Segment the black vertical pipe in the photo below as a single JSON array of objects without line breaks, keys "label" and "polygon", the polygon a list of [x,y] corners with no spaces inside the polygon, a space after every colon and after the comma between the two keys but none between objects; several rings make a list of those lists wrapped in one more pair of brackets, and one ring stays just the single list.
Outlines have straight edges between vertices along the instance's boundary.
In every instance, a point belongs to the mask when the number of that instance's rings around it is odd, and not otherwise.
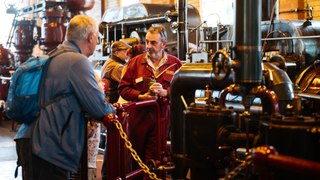
[{"label": "black vertical pipe", "polygon": [[178,7],[177,5],[178,11],[178,32],[179,32],[177,36],[178,36],[177,39],[178,44],[176,45],[178,46],[177,48],[179,52],[178,53],[178,58],[182,60],[186,60],[186,55],[188,48],[188,38],[187,19],[187,0],[178,0]]},{"label": "black vertical pipe", "polygon": [[261,83],[262,77],[262,67],[261,60],[262,62],[261,45],[261,0],[236,0],[235,9],[235,44],[235,58],[239,63],[237,68],[236,73],[235,79],[237,84],[252,85],[256,85]]}]

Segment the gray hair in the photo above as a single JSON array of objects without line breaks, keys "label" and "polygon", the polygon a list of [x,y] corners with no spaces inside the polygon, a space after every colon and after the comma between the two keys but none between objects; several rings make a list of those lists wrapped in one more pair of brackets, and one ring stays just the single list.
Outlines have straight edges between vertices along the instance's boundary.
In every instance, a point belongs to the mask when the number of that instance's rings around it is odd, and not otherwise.
[{"label": "gray hair", "polygon": [[163,41],[167,41],[167,35],[165,27],[159,24],[155,25],[154,25],[149,28],[147,32],[150,32],[148,33],[154,34],[159,33],[161,37],[161,38]]},{"label": "gray hair", "polygon": [[75,41],[84,40],[88,37],[89,33],[93,33],[98,31],[98,25],[96,21],[92,18],[86,15],[78,15],[76,16],[75,16],[70,20],[69,25],[67,29],[66,40],[73,40]]}]

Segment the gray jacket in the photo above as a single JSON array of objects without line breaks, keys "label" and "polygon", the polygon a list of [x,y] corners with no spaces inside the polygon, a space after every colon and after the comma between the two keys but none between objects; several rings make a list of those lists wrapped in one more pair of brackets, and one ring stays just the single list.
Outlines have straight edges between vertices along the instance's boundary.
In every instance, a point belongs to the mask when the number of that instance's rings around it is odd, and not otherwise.
[{"label": "gray jacket", "polygon": [[32,138],[33,142],[33,154],[57,166],[70,171],[78,171],[80,159],[84,149],[86,121],[84,117],[84,112],[86,112],[92,117],[101,121],[105,114],[113,113],[114,109],[112,106],[104,101],[104,94],[100,91],[94,75],[94,70],[87,57],[81,54],[80,50],[71,42],[65,41],[57,48],[72,48],[76,52],[67,52],[58,56],[51,61],[44,84],[44,92],[40,98],[43,102],[47,102],[62,94],[69,94],[59,100],[44,107],[41,111],[39,119],[35,125]]}]

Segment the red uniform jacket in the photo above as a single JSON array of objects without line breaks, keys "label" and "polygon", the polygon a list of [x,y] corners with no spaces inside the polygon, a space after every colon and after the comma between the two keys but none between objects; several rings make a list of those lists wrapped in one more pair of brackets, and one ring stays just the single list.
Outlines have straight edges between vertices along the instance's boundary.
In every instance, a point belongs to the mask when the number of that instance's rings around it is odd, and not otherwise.
[{"label": "red uniform jacket", "polygon": [[[161,143],[156,141],[156,123],[157,123],[154,112],[150,109],[146,111],[146,108],[140,108],[142,109],[137,109],[135,113],[131,114],[131,119],[129,122],[129,138],[133,145],[133,147],[144,162],[148,162],[148,160],[155,158],[156,152],[156,143]],[[154,79],[155,77],[152,68],[148,64],[146,60],[146,53],[139,55],[129,61],[126,71],[118,87],[118,92],[125,100],[130,101],[138,101],[138,95],[148,92],[149,88],[150,78]],[[168,90],[168,95],[171,81],[175,72],[182,66],[182,62],[177,58],[171,55],[167,54],[167,62],[160,67],[159,72],[160,76],[156,78],[157,82],[162,84],[163,88]],[[164,129],[162,131],[162,136],[164,136],[164,141],[167,134],[169,127],[169,107],[168,98],[159,98],[159,103],[161,111],[161,125]],[[133,165],[137,167],[139,165]],[[172,65],[169,69],[168,67]],[[164,73],[160,73],[164,71]]]},{"label": "red uniform jacket", "polygon": [[[151,78],[154,80],[155,76],[152,69],[148,64],[146,60],[146,53],[139,55],[134,58],[130,60],[127,66],[127,69],[118,87],[118,92],[125,100],[130,101],[138,101],[138,95],[148,92],[149,88],[149,83]],[[166,54],[168,59],[166,63],[161,66],[159,72],[160,73],[165,70],[166,71],[155,80],[159,83],[162,84],[163,88],[168,90],[168,95],[171,81],[175,72],[182,66],[182,62],[176,57],[168,54]],[[168,69],[167,69],[171,64],[176,64]]]}]

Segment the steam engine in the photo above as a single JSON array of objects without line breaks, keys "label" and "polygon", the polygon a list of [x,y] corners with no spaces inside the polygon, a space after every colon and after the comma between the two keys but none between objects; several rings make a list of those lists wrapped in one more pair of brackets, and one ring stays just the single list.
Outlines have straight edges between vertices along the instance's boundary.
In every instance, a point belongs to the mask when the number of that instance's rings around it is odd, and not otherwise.
[{"label": "steam engine", "polygon": [[[269,22],[261,22],[261,1],[250,2],[246,1],[236,1],[235,13],[236,17],[232,48],[216,51],[211,60],[211,64],[185,64],[175,76],[172,83],[171,104],[172,148],[173,157],[176,167],[176,178],[183,178],[189,170],[192,179],[217,179],[222,177],[226,179],[243,178],[247,179],[252,178],[298,179],[314,177],[318,175],[308,173],[302,166],[297,174],[297,163],[303,166],[300,160],[319,162],[319,123],[316,109],[318,101],[317,95],[316,70],[319,53],[319,34],[316,21],[275,21],[271,26]],[[265,147],[265,145],[273,146],[280,154],[287,155],[280,158],[281,162],[271,161],[266,160],[274,151]],[[264,163],[265,167],[261,169],[259,162],[259,153],[260,149],[267,149]],[[204,96],[197,97],[196,90],[203,89]],[[292,156],[300,159],[288,160],[287,156]],[[213,91],[218,91],[218,96],[212,97]],[[203,103],[199,103],[200,97],[205,99]],[[269,168],[273,169],[268,173],[264,172]],[[306,71],[314,73],[308,75]],[[299,39],[298,36],[306,37]],[[320,166],[308,167],[315,168]]]},{"label": "steam engine", "polygon": [[[203,179],[244,179],[271,178],[282,179],[287,178],[298,179],[306,176],[312,178],[320,176],[320,152],[319,89],[319,68],[320,26],[319,21],[287,21],[283,20],[261,21],[262,12],[261,7],[262,1],[235,0],[235,12],[236,18],[234,26],[220,26],[216,28],[210,28],[202,27],[201,20],[198,12],[194,7],[186,5],[184,1],[180,1],[177,8],[173,5],[136,4],[131,6],[108,10],[103,17],[100,27],[100,31],[103,35],[102,44],[102,55],[107,56],[110,52],[109,48],[112,42],[120,39],[132,44],[137,43],[144,43],[144,38],[146,31],[152,24],[161,23],[167,28],[168,36],[168,42],[167,51],[187,61],[175,75],[172,84],[170,98],[171,102],[170,113],[171,130],[170,135],[170,150],[163,148],[161,153],[167,155],[156,160],[171,168],[160,168],[159,164],[155,163],[152,170],[162,178],[169,174],[175,179],[183,179],[187,177],[194,180]],[[55,16],[61,24],[64,20],[64,11],[58,12],[44,12],[43,17]],[[30,55],[29,50],[22,51],[17,44],[18,59],[24,60],[25,54]],[[52,48],[51,44],[55,39],[40,40],[45,46],[46,51]],[[113,169],[117,169],[117,159],[113,158],[110,162]],[[6,57],[1,56],[1,61],[12,61],[7,54]],[[22,45],[34,45],[33,39],[27,43],[15,43]],[[26,22],[22,21],[17,24],[25,27]],[[1,63],[1,69],[9,65]],[[17,42],[22,42],[17,34]],[[195,49],[190,50],[192,45],[196,45]],[[64,27],[58,30],[64,33]],[[34,26],[31,21],[28,26]],[[119,174],[115,176],[126,178]],[[198,49],[202,45],[206,48]],[[119,168],[125,166],[120,163]],[[115,154],[110,154],[111,159]],[[192,56],[192,61],[188,60]],[[45,25],[44,29],[49,27]]]},{"label": "steam engine", "polygon": [[[175,75],[172,82],[170,98],[171,102],[171,133],[170,138],[171,146],[170,157],[175,169],[168,173],[175,179],[183,179],[187,177],[194,179],[216,179],[223,178],[227,179],[288,178],[297,179],[310,176],[315,178],[318,174],[315,169],[319,167],[319,138],[318,91],[317,60],[319,56],[319,21],[296,21],[274,20],[270,26],[270,21],[261,21],[261,1],[236,1],[235,13],[236,19],[233,29],[226,25],[215,28],[202,27],[200,23],[192,24],[193,20],[189,19],[194,13],[188,14],[188,28],[182,29],[176,26],[171,20],[175,18],[174,9],[162,12],[163,16],[151,14],[142,18],[106,20],[104,24],[105,43],[103,52],[107,52],[109,42],[118,39],[127,40],[131,37],[138,38],[140,43],[144,43],[143,36],[147,27],[154,23],[161,23],[174,32],[184,31],[189,33],[189,42],[205,47],[200,50],[192,51],[185,47],[181,47],[179,39],[183,38],[179,33],[175,35],[170,32],[168,52],[179,56],[179,51],[183,51],[190,57],[196,58],[198,54],[205,53],[207,63],[191,63],[182,56],[180,58],[187,61]],[[160,174],[162,167],[154,170]],[[157,5],[158,9],[169,7]],[[178,53],[171,50],[177,46]],[[185,21],[177,17],[178,22]],[[297,169],[301,176],[295,174]],[[192,29],[201,30],[195,33]]]}]

